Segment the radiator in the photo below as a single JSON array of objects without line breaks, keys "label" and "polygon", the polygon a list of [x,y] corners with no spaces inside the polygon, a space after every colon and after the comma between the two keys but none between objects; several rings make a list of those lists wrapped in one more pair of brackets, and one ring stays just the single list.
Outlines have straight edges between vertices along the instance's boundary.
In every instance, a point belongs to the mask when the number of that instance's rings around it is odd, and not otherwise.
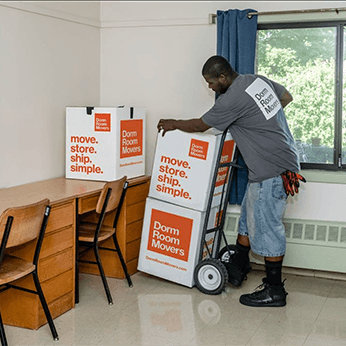
[{"label": "radiator", "polygon": [[[340,184],[306,183],[301,188],[299,194],[293,197],[289,197],[284,217],[284,221],[287,243],[286,254],[284,260],[284,266],[290,267],[346,273],[346,185]],[[237,236],[240,206],[229,206],[226,217],[224,230],[229,244],[235,244]],[[251,262],[262,264],[264,263],[263,257],[251,253]]]}]

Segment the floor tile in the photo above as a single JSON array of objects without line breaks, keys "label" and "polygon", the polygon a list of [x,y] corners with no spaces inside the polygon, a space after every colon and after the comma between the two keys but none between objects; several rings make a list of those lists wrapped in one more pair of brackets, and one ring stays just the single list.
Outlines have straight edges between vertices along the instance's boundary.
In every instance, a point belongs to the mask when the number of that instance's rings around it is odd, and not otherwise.
[{"label": "floor tile", "polygon": [[246,327],[234,327],[225,323],[221,320],[218,324],[214,325],[208,325],[201,331],[197,335],[190,344],[193,345],[211,345],[215,346],[228,345],[245,345],[250,339],[254,331],[246,329]]},{"label": "floor tile", "polygon": [[287,303],[286,306],[275,309],[271,308],[270,313],[274,315],[281,316],[283,315],[291,319],[295,319],[316,320],[322,310],[327,298],[322,296],[308,293],[296,292],[289,291],[288,295],[286,299]]},{"label": "floor tile", "polygon": [[309,339],[309,338],[304,342],[303,346],[344,346],[343,341],[338,340],[334,340],[326,339],[328,340],[322,339]]},{"label": "floor tile", "polygon": [[332,290],[335,283],[335,281],[333,280],[321,278],[311,277],[296,276],[290,286],[290,291],[306,293],[311,293],[325,297],[327,297]]},{"label": "floor tile", "polygon": [[153,276],[139,272],[132,276],[134,287],[129,288],[126,280],[109,278],[108,282],[114,299],[114,306],[109,306],[99,277],[94,275],[80,274],[81,285],[80,294],[80,302],[75,308],[56,318],[54,322],[59,335],[59,342],[53,341],[48,325],[43,326],[36,331],[9,326],[5,326],[6,334],[10,345],[23,346],[43,345],[48,346],[120,345],[181,346],[203,345],[216,346],[230,345],[247,346],[253,345],[332,346],[346,346],[346,282],[329,279],[286,274],[285,288],[288,292],[286,307],[277,308],[256,308],[244,306],[239,303],[239,297],[245,293],[251,293],[261,283],[265,273],[260,270],[253,270],[240,288],[228,284],[224,292],[218,295],[210,295],[200,292],[196,287],[190,288]]},{"label": "floor tile", "polygon": [[346,324],[346,298],[327,298],[325,304],[324,304],[318,317],[318,319],[333,321],[341,321]]},{"label": "floor tile", "polygon": [[335,319],[325,319],[319,318],[315,323],[312,330],[308,336],[306,340],[315,341],[320,343],[325,341],[325,344],[338,345],[343,346],[341,345],[346,345],[346,319],[339,320]]},{"label": "floor tile", "polygon": [[263,330],[258,330],[260,331],[255,332],[252,337],[246,345],[247,346],[277,346],[281,345],[292,346],[300,346],[304,345],[305,337],[295,336],[284,334],[268,332]]},{"label": "floor tile", "polygon": [[346,298],[346,281],[342,281],[336,280],[334,283],[333,287],[328,297],[331,298]]},{"label": "floor tile", "polygon": [[263,322],[258,328],[258,332],[262,331],[268,334],[278,334],[283,335],[296,336],[306,338],[311,331],[314,325],[315,319],[313,318],[305,319],[307,318],[290,317],[285,314],[269,314]]}]

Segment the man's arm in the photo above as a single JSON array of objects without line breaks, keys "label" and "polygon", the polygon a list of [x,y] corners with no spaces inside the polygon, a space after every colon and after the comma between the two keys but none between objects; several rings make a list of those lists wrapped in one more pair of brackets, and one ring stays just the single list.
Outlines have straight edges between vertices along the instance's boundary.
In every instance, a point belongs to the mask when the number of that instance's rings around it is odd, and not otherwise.
[{"label": "man's arm", "polygon": [[196,118],[192,119],[185,120],[167,119],[160,119],[157,126],[158,130],[159,131],[163,130],[162,136],[164,136],[166,132],[178,129],[179,130],[186,132],[203,132],[211,128],[211,127],[204,123],[202,119],[203,118]]},{"label": "man's arm", "polygon": [[286,90],[282,96],[281,95],[280,102],[283,108],[285,108],[293,99],[292,95]]}]

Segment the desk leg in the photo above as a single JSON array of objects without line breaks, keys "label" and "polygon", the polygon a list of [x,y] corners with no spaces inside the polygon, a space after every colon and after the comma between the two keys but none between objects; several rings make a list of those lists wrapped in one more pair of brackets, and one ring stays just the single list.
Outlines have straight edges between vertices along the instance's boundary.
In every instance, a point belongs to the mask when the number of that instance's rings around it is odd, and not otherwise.
[{"label": "desk leg", "polygon": [[79,302],[79,269],[78,256],[79,252],[78,239],[79,219],[79,212],[78,208],[79,200],[80,199],[76,198],[76,203],[75,218],[76,218],[75,222],[76,226],[76,231],[75,240],[76,238],[75,245],[75,304],[78,304]]}]

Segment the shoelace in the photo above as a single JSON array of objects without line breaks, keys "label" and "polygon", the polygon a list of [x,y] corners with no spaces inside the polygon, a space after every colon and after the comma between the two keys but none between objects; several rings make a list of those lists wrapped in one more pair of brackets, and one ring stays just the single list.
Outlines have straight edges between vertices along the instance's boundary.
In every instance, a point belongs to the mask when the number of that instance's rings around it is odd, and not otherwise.
[{"label": "shoelace", "polygon": [[265,288],[268,284],[267,282],[263,282],[263,283],[259,285],[254,289],[254,293],[257,292],[261,291],[264,287]]},{"label": "shoelace", "polygon": [[[267,278],[262,279],[262,282],[263,280],[262,284],[258,285],[255,289],[254,291],[257,292],[264,288],[268,285],[269,285],[268,280],[267,282]],[[284,285],[284,283],[286,280],[285,278],[282,282],[282,285]]]}]

